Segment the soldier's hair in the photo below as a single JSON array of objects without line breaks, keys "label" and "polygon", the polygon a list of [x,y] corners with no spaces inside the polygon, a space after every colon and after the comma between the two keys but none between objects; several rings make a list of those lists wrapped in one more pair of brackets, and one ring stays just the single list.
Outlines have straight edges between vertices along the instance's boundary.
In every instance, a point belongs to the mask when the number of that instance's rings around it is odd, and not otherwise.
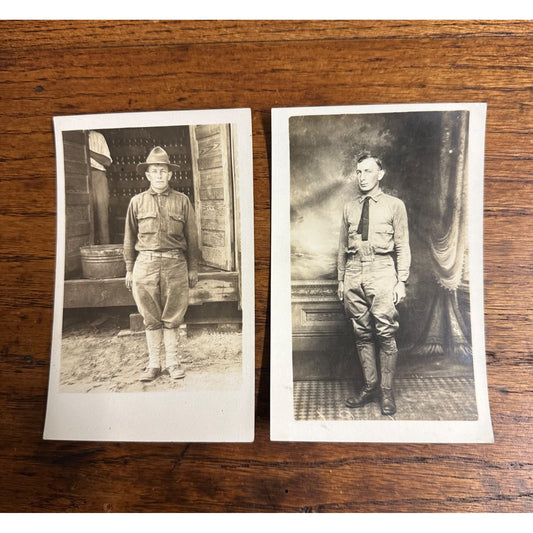
[{"label": "soldier's hair", "polygon": [[356,164],[358,164],[367,159],[372,159],[375,161],[381,171],[383,168],[382,160],[368,152],[366,152],[361,154],[356,158]]}]

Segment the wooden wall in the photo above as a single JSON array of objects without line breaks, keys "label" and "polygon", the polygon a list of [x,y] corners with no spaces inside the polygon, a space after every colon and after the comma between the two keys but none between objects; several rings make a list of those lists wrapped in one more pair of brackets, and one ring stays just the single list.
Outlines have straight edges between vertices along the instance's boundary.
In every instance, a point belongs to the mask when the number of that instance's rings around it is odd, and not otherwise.
[{"label": "wooden wall", "polygon": [[235,270],[235,241],[233,189],[234,170],[232,164],[230,138],[230,126],[222,123],[212,125],[200,125],[191,127],[191,140],[193,167],[195,176],[196,204],[199,234],[199,243],[202,253],[202,259],[205,264],[212,267],[228,271]]},{"label": "wooden wall", "polygon": [[93,213],[90,201],[90,172],[86,134],[82,131],[64,132],[63,139],[65,183],[65,198],[66,206],[65,215],[68,222],[65,226],[65,277],[69,278],[79,276],[81,272],[81,256],[80,247],[94,243]]}]

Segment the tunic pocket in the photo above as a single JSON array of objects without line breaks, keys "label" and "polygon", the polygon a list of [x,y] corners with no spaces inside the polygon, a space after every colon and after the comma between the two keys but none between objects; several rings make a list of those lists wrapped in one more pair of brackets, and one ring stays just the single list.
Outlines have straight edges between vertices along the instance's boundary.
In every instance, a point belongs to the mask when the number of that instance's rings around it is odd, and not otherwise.
[{"label": "tunic pocket", "polygon": [[376,226],[373,242],[374,248],[377,253],[387,253],[391,251],[393,247],[393,243],[394,231],[392,226],[388,224],[380,224]]},{"label": "tunic pocket", "polygon": [[179,236],[183,235],[183,230],[185,221],[183,215],[175,213],[170,213],[169,226],[169,234],[176,236]]},{"label": "tunic pocket", "polygon": [[152,234],[157,232],[157,218],[155,213],[140,213],[137,218],[138,218],[139,234]]},{"label": "tunic pocket", "polygon": [[350,225],[348,236],[348,249],[351,251],[358,251],[361,245],[362,239],[361,235],[357,231],[357,227],[353,225]]}]

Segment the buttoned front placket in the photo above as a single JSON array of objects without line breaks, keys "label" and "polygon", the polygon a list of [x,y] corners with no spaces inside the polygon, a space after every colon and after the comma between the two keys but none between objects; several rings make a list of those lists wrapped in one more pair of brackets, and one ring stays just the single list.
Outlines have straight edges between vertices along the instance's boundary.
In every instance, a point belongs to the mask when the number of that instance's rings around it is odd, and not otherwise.
[{"label": "buttoned front placket", "polygon": [[163,244],[164,238],[168,233],[169,227],[168,218],[169,220],[168,207],[168,191],[161,193],[154,193],[155,202],[157,207],[158,216],[159,222],[158,235],[157,233],[158,243],[158,248]]}]

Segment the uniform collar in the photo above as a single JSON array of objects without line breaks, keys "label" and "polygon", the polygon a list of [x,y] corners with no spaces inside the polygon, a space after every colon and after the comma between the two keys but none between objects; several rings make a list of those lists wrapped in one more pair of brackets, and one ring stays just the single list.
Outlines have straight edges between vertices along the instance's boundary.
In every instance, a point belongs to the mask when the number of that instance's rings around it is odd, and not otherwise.
[{"label": "uniform collar", "polygon": [[156,192],[151,186],[149,189],[149,191],[152,196],[156,196],[161,195],[166,196],[170,193],[171,189],[168,185],[167,188],[163,191],[160,193]]},{"label": "uniform collar", "polygon": [[381,189],[377,189],[377,190],[372,192],[371,194],[363,195],[359,196],[358,201],[359,199],[359,203],[362,203],[365,199],[365,198],[369,197],[375,202],[377,202],[380,196],[384,194],[382,190]]}]

